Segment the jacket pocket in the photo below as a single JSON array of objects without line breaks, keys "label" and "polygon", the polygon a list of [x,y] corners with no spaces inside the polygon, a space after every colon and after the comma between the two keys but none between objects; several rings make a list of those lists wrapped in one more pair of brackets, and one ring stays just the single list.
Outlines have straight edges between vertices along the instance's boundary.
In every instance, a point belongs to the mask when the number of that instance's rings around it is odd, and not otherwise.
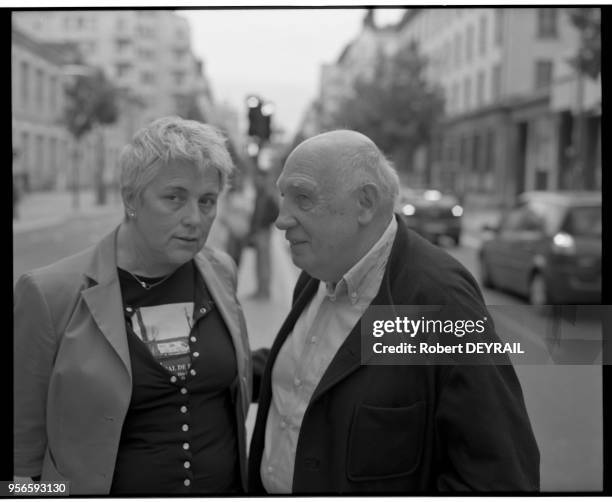
[{"label": "jacket pocket", "polygon": [[60,473],[56,466],[56,463],[50,450],[47,448],[43,462],[41,477],[40,482],[59,482],[70,481]]},{"label": "jacket pocket", "polygon": [[397,477],[408,475],[415,471],[419,463],[423,445],[425,418],[425,401],[419,401],[407,407],[380,407],[361,405],[356,408],[350,430],[348,448],[347,477],[353,481],[364,481]]}]

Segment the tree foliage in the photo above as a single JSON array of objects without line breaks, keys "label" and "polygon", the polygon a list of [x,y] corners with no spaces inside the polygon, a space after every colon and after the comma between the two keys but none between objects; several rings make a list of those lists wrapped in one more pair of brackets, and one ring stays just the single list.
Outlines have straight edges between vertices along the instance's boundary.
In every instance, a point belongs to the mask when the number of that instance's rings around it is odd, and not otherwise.
[{"label": "tree foliage", "polygon": [[110,124],[116,122],[118,115],[118,108],[116,98],[116,90],[100,69],[91,74],[75,76],[72,84],[67,87],[66,94],[65,123],[70,133],[78,140],[87,133],[97,124]]},{"label": "tree foliage", "polygon": [[416,148],[428,142],[432,129],[443,112],[443,94],[426,81],[425,74],[427,60],[420,55],[416,44],[407,44],[391,55],[386,55],[380,50],[377,56],[372,76],[367,75],[357,78],[353,84],[353,92],[344,99],[333,119],[334,127],[344,127],[360,131],[369,137],[386,153],[391,156],[399,170],[408,168],[411,163],[412,155]]},{"label": "tree foliage", "polygon": [[577,54],[572,59],[572,64],[582,73],[593,79],[597,78],[601,70],[601,9],[593,7],[585,7],[581,8],[568,8],[568,12],[571,22],[578,30],[580,34],[580,43]]}]

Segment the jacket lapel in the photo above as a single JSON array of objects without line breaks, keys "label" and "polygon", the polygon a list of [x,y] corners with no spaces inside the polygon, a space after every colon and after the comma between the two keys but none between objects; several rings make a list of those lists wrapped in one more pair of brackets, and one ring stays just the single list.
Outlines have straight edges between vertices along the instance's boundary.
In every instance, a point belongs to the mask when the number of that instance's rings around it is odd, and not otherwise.
[{"label": "jacket lapel", "polygon": [[241,338],[240,315],[238,311],[238,303],[233,299],[231,284],[225,285],[222,278],[202,252],[195,256],[195,262],[218,309],[230,333],[235,348],[238,367],[240,375],[245,375],[247,370],[246,365],[246,356],[243,342]]},{"label": "jacket lapel", "polygon": [[95,322],[100,330],[121,360],[131,378],[131,366],[123,310],[121,291],[118,276],[116,270],[117,265],[115,251],[116,237],[118,228],[108,235],[95,247],[90,266],[84,273],[93,281],[94,285],[82,291],[81,295],[88,307]]}]

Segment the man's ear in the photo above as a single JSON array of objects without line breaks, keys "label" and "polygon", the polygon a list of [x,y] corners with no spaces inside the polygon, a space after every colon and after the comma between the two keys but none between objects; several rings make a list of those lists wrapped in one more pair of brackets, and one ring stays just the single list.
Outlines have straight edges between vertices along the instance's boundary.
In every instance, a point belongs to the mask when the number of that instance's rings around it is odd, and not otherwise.
[{"label": "man's ear", "polygon": [[372,183],[366,183],[357,190],[357,195],[359,208],[358,221],[362,224],[368,224],[374,217],[378,211],[380,204],[380,192],[378,187]]}]

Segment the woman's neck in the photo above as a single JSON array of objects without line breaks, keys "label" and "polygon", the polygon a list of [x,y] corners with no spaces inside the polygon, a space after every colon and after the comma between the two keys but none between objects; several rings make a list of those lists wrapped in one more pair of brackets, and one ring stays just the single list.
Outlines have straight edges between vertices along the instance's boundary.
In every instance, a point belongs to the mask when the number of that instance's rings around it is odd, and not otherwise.
[{"label": "woman's neck", "polygon": [[156,260],[152,254],[143,243],[136,229],[128,222],[123,222],[118,230],[116,256],[117,266],[133,274],[145,277],[160,277],[172,273],[177,267],[172,264],[163,264]]}]

